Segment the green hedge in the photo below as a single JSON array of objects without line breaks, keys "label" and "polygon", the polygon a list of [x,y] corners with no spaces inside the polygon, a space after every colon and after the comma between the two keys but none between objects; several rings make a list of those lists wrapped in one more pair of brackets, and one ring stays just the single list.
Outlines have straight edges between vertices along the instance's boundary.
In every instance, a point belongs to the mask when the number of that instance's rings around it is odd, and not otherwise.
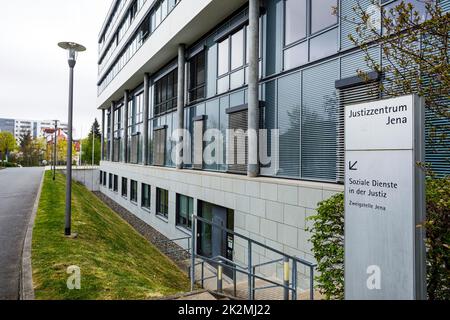
[{"label": "green hedge", "polygon": [[9,168],[17,167],[18,165],[14,163],[6,162],[0,162],[0,167]]},{"label": "green hedge", "polygon": [[[313,226],[309,230],[313,234],[310,240],[313,246],[312,250],[318,264],[317,269],[319,274],[316,279],[317,288],[326,299],[333,299],[340,300],[344,298],[344,194],[340,194],[320,203],[316,215],[309,218],[313,221]],[[427,282],[428,296],[430,300],[450,300],[450,177],[442,179],[428,179],[426,192],[427,196],[427,219],[426,223],[427,237],[426,241],[427,253]]]}]

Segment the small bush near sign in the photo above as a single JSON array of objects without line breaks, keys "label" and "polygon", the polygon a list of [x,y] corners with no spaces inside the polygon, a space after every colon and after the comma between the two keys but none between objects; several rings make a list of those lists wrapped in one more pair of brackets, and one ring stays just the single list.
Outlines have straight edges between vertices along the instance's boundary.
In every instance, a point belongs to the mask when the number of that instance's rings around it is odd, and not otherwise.
[{"label": "small bush near sign", "polygon": [[313,246],[313,253],[317,262],[317,270],[319,275],[316,277],[317,289],[323,294],[325,299],[330,300],[331,299],[340,300],[344,299],[344,194],[337,194],[331,198],[320,203],[316,215],[309,218],[313,221],[313,226],[310,230],[313,234],[310,240]]},{"label": "small bush near sign", "polygon": [[[338,194],[327,200],[320,203],[316,215],[308,218],[313,221],[313,226],[309,231],[313,234],[310,240],[313,246],[312,250],[318,264],[317,269],[319,274],[316,278],[317,288],[326,299],[333,299],[340,300],[344,299],[344,194]],[[441,179],[428,179],[426,188],[427,202],[427,219],[426,223],[427,237],[426,241],[427,253],[427,283],[428,299],[433,300],[450,300],[450,177]]]}]

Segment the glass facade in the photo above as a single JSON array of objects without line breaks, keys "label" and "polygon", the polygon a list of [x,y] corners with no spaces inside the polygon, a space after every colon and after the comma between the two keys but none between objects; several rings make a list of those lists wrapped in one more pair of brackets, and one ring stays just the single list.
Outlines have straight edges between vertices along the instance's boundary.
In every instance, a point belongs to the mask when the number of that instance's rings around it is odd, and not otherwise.
[{"label": "glass facade", "polygon": [[[279,167],[277,171],[265,164],[260,172],[265,176],[332,182],[338,182],[337,175],[339,141],[337,135],[339,128],[338,92],[334,81],[356,75],[356,70],[365,67],[363,55],[351,56],[358,51],[336,53],[348,41],[342,37],[345,27],[335,14],[334,9],[350,11],[341,1],[286,0],[282,1],[267,0],[260,21],[260,73],[261,129],[279,129]],[[225,137],[230,125],[230,108],[245,107],[247,103],[246,75],[248,66],[248,41],[247,37],[248,9],[242,9],[209,33],[187,50],[186,81],[187,104],[185,108],[185,128],[193,135],[195,118],[204,115],[204,130],[216,129]],[[165,167],[174,167],[171,154],[175,145],[171,138],[172,131],[177,128],[177,68],[175,55],[170,63],[155,73],[150,85],[149,118],[143,119],[143,89],[141,84],[130,96],[128,127],[128,154],[135,153],[130,163],[142,164],[144,135],[148,135],[148,157],[152,166],[155,131],[162,127],[166,129],[163,163]],[[210,156],[217,161],[202,163],[201,170],[225,172],[230,168],[226,163],[227,145],[225,140]],[[159,23],[166,11],[161,9],[151,21],[151,28]],[[270,135],[267,143],[269,156],[273,153]],[[114,125],[116,133],[124,124],[115,120]],[[388,9],[398,1],[384,1]],[[148,121],[149,131],[144,133],[143,122]],[[205,142],[203,149],[209,146],[209,142]],[[109,129],[106,135],[110,144]],[[374,56],[380,51],[375,47]],[[110,115],[107,119],[110,128]]]},{"label": "glass facade", "polygon": [[117,75],[127,63],[142,46],[149,37],[163,21],[166,17],[181,0],[160,0],[155,3],[151,11],[140,26],[134,35],[130,38],[131,40],[126,44],[124,48],[118,56],[118,57],[112,64],[101,78],[98,87],[98,94],[100,95],[108,85]]}]

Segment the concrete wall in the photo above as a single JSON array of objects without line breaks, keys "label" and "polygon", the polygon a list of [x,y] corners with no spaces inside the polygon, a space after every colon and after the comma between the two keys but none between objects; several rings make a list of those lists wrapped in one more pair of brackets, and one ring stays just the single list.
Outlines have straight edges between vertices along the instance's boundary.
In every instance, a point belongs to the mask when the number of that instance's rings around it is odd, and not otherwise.
[{"label": "concrete wall", "polygon": [[[342,186],[331,184],[261,177],[250,179],[244,176],[210,172],[185,170],[179,171],[174,169],[106,162],[102,162],[101,170],[119,176],[119,193],[114,192],[102,186],[100,191],[108,196],[126,208],[138,217],[170,238],[176,238],[190,235],[189,231],[184,230],[176,226],[176,193],[182,194],[194,198],[194,214],[197,214],[197,199],[235,210],[234,211],[235,232],[243,235],[288,254],[314,262],[311,252],[311,245],[308,241],[310,234],[305,230],[312,224],[306,219],[316,213],[317,203],[343,190]],[[156,190],[157,186],[169,190],[169,219],[165,220],[155,215],[156,207]],[[138,204],[134,204],[120,195],[121,185],[121,176],[138,181]],[[234,260],[244,266],[247,262],[247,243],[241,239],[235,238]],[[254,247],[252,265],[276,259],[282,258],[265,249]],[[141,191],[141,182],[152,186],[151,201],[151,211],[140,208]],[[282,277],[282,265],[271,265],[258,270],[264,275]],[[299,268],[301,287],[307,288],[309,271],[304,268]]]},{"label": "concrete wall", "polygon": [[[72,173],[72,179],[83,184],[90,191],[100,191],[100,170],[97,168],[91,169],[93,168],[73,168]],[[61,171],[65,174],[66,173],[66,169]]]}]

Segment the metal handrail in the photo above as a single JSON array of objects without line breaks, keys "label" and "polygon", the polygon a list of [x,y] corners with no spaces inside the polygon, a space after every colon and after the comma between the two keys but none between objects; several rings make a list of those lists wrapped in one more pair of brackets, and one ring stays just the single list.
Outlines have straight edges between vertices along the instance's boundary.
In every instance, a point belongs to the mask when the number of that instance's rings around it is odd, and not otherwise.
[{"label": "metal handrail", "polygon": [[249,273],[248,271],[244,270],[240,270],[236,268],[221,262],[216,262],[218,261],[211,259],[213,258],[208,258],[203,256],[197,255],[200,259],[221,265],[223,267],[231,269],[244,274],[249,275],[256,278],[267,282],[282,288],[292,291],[296,290],[295,289],[290,287],[283,284],[280,284],[274,281],[255,274]]},{"label": "metal handrail", "polygon": [[255,265],[253,265],[253,268],[256,268],[268,265],[275,263],[283,262],[284,260],[282,257],[281,259],[270,261],[263,263]]},{"label": "metal handrail", "polygon": [[223,226],[213,222],[200,217],[194,215],[195,219],[219,228],[223,231],[232,235],[238,236],[239,237],[247,241],[249,241],[261,247],[269,250],[282,256],[296,261],[300,263],[309,267],[316,267],[317,265],[315,264],[297,257],[289,255],[278,250],[270,247],[262,243],[252,239],[248,237],[237,233],[232,230],[223,227]]},{"label": "metal handrail", "polygon": [[244,270],[248,269],[244,267],[243,267],[236,263],[231,260],[228,259],[224,257],[219,255],[220,256],[217,256],[210,259],[215,260],[217,260],[227,262],[233,265],[237,268],[240,268]]},{"label": "metal handrail", "polygon": [[[236,277],[237,272],[248,276],[249,300],[254,300],[256,290],[261,290],[278,287],[284,289],[284,299],[289,301],[290,293],[292,293],[292,299],[296,301],[298,288],[297,287],[297,264],[301,264],[307,266],[310,271],[310,299],[314,301],[314,272],[315,264],[305,260],[285,253],[279,250],[270,247],[262,243],[245,236],[216,223],[203,218],[196,215],[192,215],[192,235],[190,238],[192,243],[191,248],[191,263],[194,267],[190,269],[191,279],[191,287],[194,291],[195,275],[195,267],[199,263],[195,264],[195,258],[197,257],[202,260],[202,286],[204,281],[204,266],[205,262],[209,262],[214,263],[218,266],[216,275],[217,279],[217,289],[220,293],[222,289],[222,270],[225,268],[232,270],[234,275],[234,289],[236,297]],[[233,261],[221,256],[210,258],[202,256],[196,253],[196,246],[198,222],[199,221],[218,228],[222,231],[245,240],[248,242],[248,263],[246,268],[237,264]],[[283,284],[256,274],[256,268],[259,267],[283,261],[285,268],[289,268],[289,263],[292,259],[292,283],[288,277],[284,279]],[[284,257],[281,259],[269,261],[252,266],[252,248],[253,244]],[[256,288],[256,278],[273,285]]]},{"label": "metal handrail", "polygon": [[186,237],[174,239],[160,240],[158,240],[154,241],[159,244],[164,243],[169,243],[177,241],[186,240],[190,240],[191,238],[191,236]]}]

